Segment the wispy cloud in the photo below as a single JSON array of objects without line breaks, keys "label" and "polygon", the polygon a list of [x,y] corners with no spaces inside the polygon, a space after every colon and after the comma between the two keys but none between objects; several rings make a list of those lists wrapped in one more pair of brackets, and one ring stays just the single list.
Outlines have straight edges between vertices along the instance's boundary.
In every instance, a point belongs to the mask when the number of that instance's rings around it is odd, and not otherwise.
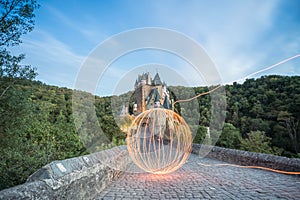
[{"label": "wispy cloud", "polygon": [[[154,12],[157,19],[161,21],[161,25],[166,25],[166,27],[175,28],[192,37],[200,43],[214,61],[225,83],[241,78],[247,74],[256,71],[261,67],[265,67],[294,54],[293,51],[299,51],[299,41],[287,37],[282,33],[278,35],[278,28],[276,22],[276,15],[280,6],[280,1],[228,1],[224,2],[220,1],[214,1],[210,3],[205,3],[201,1],[192,1],[185,5],[171,4],[167,1],[163,6],[160,1],[155,8]],[[280,48],[273,49],[275,45]],[[163,9],[168,6],[168,10]]]},{"label": "wispy cloud", "polygon": [[41,80],[46,82],[50,84],[59,85],[63,85],[69,87],[73,87],[73,83],[76,76],[77,71],[85,58],[84,56],[76,54],[72,50],[72,48],[63,43],[47,33],[37,30],[32,33],[23,39],[23,44],[12,50],[18,53],[26,52],[26,58],[23,62],[29,63],[33,66],[38,68],[38,73],[41,74],[37,77]]},{"label": "wispy cloud", "polygon": [[76,34],[79,33],[83,36],[85,40],[93,42],[98,42],[103,38],[108,37],[108,35],[103,32],[103,29],[100,31],[96,18],[86,13],[81,17],[82,21],[75,20],[75,16],[73,16],[74,18],[71,18],[59,10],[54,7],[50,5],[46,5],[46,7],[52,15],[55,18],[59,20],[61,24],[62,24],[69,29],[72,29]]}]

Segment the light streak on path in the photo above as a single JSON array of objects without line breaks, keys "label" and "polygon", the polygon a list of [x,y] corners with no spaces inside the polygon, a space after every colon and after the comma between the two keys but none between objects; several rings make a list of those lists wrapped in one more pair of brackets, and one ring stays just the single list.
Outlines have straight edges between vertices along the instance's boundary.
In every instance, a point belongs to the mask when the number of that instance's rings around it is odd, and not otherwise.
[{"label": "light streak on path", "polygon": [[215,167],[223,166],[227,166],[243,168],[260,169],[274,172],[283,174],[292,175],[300,175],[300,172],[292,172],[280,170],[278,170],[270,168],[258,166],[247,166],[232,164],[208,164],[198,163],[199,165],[207,167],[212,167],[217,166]]}]

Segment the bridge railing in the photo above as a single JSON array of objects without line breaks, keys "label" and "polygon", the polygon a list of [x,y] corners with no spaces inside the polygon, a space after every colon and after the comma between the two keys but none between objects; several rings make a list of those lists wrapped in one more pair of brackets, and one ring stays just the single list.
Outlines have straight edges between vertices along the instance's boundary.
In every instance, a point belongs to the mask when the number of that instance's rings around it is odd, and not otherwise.
[{"label": "bridge railing", "polygon": [[198,144],[193,144],[192,153],[197,154],[200,156],[205,156],[216,159],[222,161],[235,164],[247,166],[258,166],[270,168],[278,170],[300,172],[300,159],[294,158],[290,158],[261,153],[251,152],[239,150],[224,148],[215,146],[211,146]]},{"label": "bridge railing", "polygon": [[92,199],[107,186],[110,182],[116,178],[126,169],[128,164],[131,162],[128,155],[126,146],[121,146],[88,155],[59,161],[52,162],[43,167],[29,177],[27,181],[23,184],[0,191],[0,199]]}]

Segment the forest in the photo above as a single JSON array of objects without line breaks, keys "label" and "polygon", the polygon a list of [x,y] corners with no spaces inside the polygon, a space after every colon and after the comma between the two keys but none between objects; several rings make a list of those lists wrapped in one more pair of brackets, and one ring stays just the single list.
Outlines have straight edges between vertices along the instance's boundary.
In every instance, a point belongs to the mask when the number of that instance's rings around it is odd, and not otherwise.
[{"label": "forest", "polygon": [[[271,75],[267,76],[263,76],[257,79],[249,79],[241,84],[235,83],[225,86],[227,107],[226,105],[226,114],[225,123],[221,135],[216,144],[218,146],[257,152],[266,153],[289,157],[299,157],[300,131],[300,126],[299,122],[300,118],[300,86],[299,88],[300,80],[299,76],[288,76]],[[210,119],[209,104],[209,95],[198,98],[200,117],[199,126],[196,137],[194,139],[194,143],[202,143],[206,132],[204,127],[208,126],[208,120]],[[194,88],[196,94],[203,92],[203,87]]]}]

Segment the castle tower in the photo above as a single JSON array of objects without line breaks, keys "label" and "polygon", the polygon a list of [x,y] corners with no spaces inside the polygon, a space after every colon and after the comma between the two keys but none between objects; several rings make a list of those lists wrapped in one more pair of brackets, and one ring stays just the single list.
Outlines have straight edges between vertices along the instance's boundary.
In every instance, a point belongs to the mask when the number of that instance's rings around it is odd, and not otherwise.
[{"label": "castle tower", "polygon": [[148,109],[161,107],[164,108],[170,109],[170,106],[169,97],[165,83],[163,84],[158,73],[157,72],[153,79],[152,80],[151,76],[149,72],[146,73],[141,74],[143,75],[139,75],[134,85],[135,90],[134,97],[135,101],[133,107],[133,113],[136,115],[143,112]]}]

